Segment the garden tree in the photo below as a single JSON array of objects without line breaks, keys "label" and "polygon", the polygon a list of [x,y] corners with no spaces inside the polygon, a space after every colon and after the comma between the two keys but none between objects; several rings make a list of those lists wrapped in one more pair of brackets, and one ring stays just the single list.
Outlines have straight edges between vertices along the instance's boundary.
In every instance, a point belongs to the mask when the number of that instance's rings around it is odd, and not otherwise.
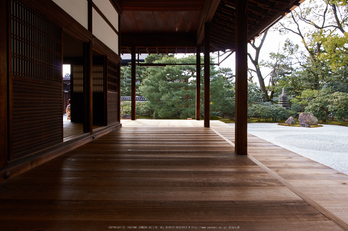
[{"label": "garden tree", "polygon": [[[124,96],[131,96],[131,78],[132,74],[131,71],[131,67],[130,65],[128,66],[122,66],[121,69],[121,94]],[[143,79],[143,73],[145,72],[146,68],[146,67],[136,65],[136,95],[141,95],[139,88]],[[147,63],[153,63],[157,60],[160,60],[165,57],[174,57],[173,55],[159,54],[150,54],[145,58],[144,62]]]},{"label": "garden tree", "polygon": [[145,63],[154,63],[158,60],[161,60],[166,57],[170,57],[174,58],[174,55],[170,54],[169,55],[165,54],[150,54],[145,58],[144,62],[145,60]]},{"label": "garden tree", "polygon": [[[317,43],[322,45],[324,51],[319,54],[319,59],[320,59],[329,63],[330,67],[335,70],[348,64],[348,57],[347,55],[348,49],[346,45],[348,41],[348,36],[346,32],[347,28],[348,12],[348,4],[346,0],[322,0],[322,4],[318,4],[315,8],[309,8],[307,11],[300,15],[303,22],[316,28],[316,30],[313,36]],[[315,19],[309,17],[313,15],[313,11],[315,12],[314,16],[319,15],[316,13],[321,12],[320,17],[314,18]],[[314,2],[313,0],[310,2]]]},{"label": "garden tree", "polygon": [[272,88],[268,89],[265,84],[265,78],[264,78],[260,69],[260,62],[259,58],[260,58],[261,49],[267,36],[268,32],[267,30],[261,37],[261,40],[258,46],[256,43],[256,39],[250,42],[251,47],[254,49],[255,53],[254,58],[251,53],[247,53],[250,60],[253,64],[255,69],[249,69],[249,71],[254,72],[256,73],[258,80],[259,85],[262,92],[263,93],[262,97],[264,101],[271,101],[272,98],[274,93]]},{"label": "garden tree", "polygon": [[248,105],[249,107],[256,103],[258,103],[259,104],[263,102],[263,94],[259,86],[254,83],[248,83]]},{"label": "garden tree", "polygon": [[303,90],[301,94],[292,99],[291,98],[292,109],[298,112],[300,112],[304,111],[307,106],[315,99],[319,96],[325,96],[333,92],[331,88],[326,88],[325,91],[324,91],[319,94],[319,90],[315,90],[309,89]]},{"label": "garden tree", "polygon": [[348,118],[348,93],[344,92],[335,92],[330,95],[328,100],[329,102],[328,108],[329,112],[331,112],[333,116],[336,116],[339,122],[341,122],[345,121],[343,120]]},{"label": "garden tree", "polygon": [[[302,98],[306,97],[306,100],[299,101],[305,106],[305,111],[313,113],[318,119],[325,122],[328,115],[332,113],[332,116],[337,117],[338,121],[343,122],[344,118],[348,118],[348,93],[344,92],[336,92],[331,88],[324,88],[319,91],[315,91],[311,92],[310,91],[304,92]],[[306,106],[304,102],[308,102]]]},{"label": "garden tree", "polygon": [[220,116],[224,118],[227,117],[230,119],[234,118],[235,114],[235,95],[234,80],[234,76],[230,68],[221,68],[213,72],[212,79],[211,77],[210,90],[211,97],[210,99],[211,103],[210,108],[212,116]]},{"label": "garden tree", "polygon": [[325,87],[320,90],[314,90],[308,89],[303,91],[301,95],[292,100],[292,107],[300,109],[296,111],[304,111],[313,113],[318,119],[325,122],[328,115],[331,114],[337,118],[341,122],[346,118],[348,118],[348,93],[344,92],[335,92],[333,88],[329,87]]},{"label": "garden tree", "polygon": [[[154,118],[191,118],[195,116],[195,109],[196,69],[196,65],[168,65],[164,67],[150,67],[143,73],[144,79],[140,88],[141,91],[148,101],[150,109],[154,112],[153,115]],[[217,69],[211,64],[210,69],[211,76],[210,77],[211,82],[210,86],[211,100],[211,115],[215,115],[234,118],[234,89],[233,74],[231,68],[221,68]],[[196,55],[183,58],[164,57],[160,60],[155,61],[155,63],[177,64],[178,63],[196,63]],[[203,99],[203,90],[201,93],[201,99]],[[203,89],[203,80],[200,84]],[[203,74],[203,70],[201,70],[201,77]],[[203,105],[200,106],[203,110]]]},{"label": "garden tree", "polygon": [[294,53],[298,52],[298,45],[293,44],[288,38],[284,44],[282,49],[276,53],[270,53],[268,61],[261,61],[261,65],[270,69],[271,70],[268,76],[269,80],[268,88],[272,89],[273,97],[277,93],[281,93],[283,88],[286,88],[289,96],[296,95],[294,91],[297,87],[297,81],[294,81],[293,74],[295,70],[294,65],[296,65],[296,60],[294,64],[293,57]]},{"label": "garden tree", "polygon": [[[153,118],[184,118],[193,117],[195,114],[195,82],[196,70],[195,66],[189,65],[168,65],[164,67],[149,67],[143,74],[145,77],[140,87],[141,94],[149,101],[149,107],[154,111]],[[161,63],[174,64],[179,62],[179,60],[173,57],[166,56],[160,60],[156,60],[155,63]],[[180,62],[191,63],[195,63],[195,56],[192,56],[180,59]]]},{"label": "garden tree", "polygon": [[309,99],[308,97],[308,104],[305,108],[305,112],[310,112],[314,114],[319,120],[326,121],[326,119],[330,112],[328,108],[330,95],[331,96],[333,93],[333,89],[331,88],[324,88],[319,91],[313,91],[313,95],[312,93]]},{"label": "garden tree", "polygon": [[331,73],[326,79],[328,81],[326,81],[324,86],[330,87],[339,92],[348,92],[348,66],[344,67],[339,68],[337,71]]},{"label": "garden tree", "polygon": [[131,67],[129,66],[122,66],[121,69],[121,75],[120,79],[121,85],[121,94],[124,96],[131,96]]},{"label": "garden tree", "polygon": [[[121,94],[124,96],[131,96],[131,81],[132,75],[131,70],[131,66],[122,66],[121,69]],[[142,72],[143,73],[145,69],[145,67],[137,66],[136,69],[136,95],[141,95],[139,88],[141,82],[143,78]]]},{"label": "garden tree", "polygon": [[281,22],[280,24],[283,31],[290,32],[300,37],[306,52],[306,62],[300,62],[304,70],[303,74],[311,75],[311,89],[319,90],[323,84],[331,81],[332,70],[335,71],[341,67],[345,67],[347,63],[347,50],[346,45],[347,41],[347,35],[345,31],[347,26],[347,2],[344,0],[311,0],[307,1],[295,10],[291,12],[289,19]]}]

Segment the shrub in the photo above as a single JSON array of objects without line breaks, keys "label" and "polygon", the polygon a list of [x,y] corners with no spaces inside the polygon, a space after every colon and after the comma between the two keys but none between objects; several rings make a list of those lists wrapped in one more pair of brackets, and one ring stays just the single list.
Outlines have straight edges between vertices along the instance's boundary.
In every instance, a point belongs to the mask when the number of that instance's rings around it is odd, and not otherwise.
[{"label": "shrub", "polygon": [[[146,102],[136,102],[136,113],[137,115],[148,116],[152,117],[153,116],[153,112],[150,108],[149,106],[149,102],[145,101]],[[126,114],[130,115],[131,113],[131,102],[129,101],[124,101],[122,102],[121,103],[121,115],[125,115]]]},{"label": "shrub", "polygon": [[291,115],[295,114],[295,112],[282,107],[276,104],[266,103],[262,104],[255,104],[250,107],[248,111],[248,116],[258,118],[259,122],[261,119],[274,121],[285,120]]},{"label": "shrub", "polygon": [[345,118],[348,118],[348,93],[340,92],[336,92],[330,95],[328,100],[330,104],[328,106],[328,110],[334,115],[332,116],[336,116],[339,122],[343,122]]},{"label": "shrub", "polygon": [[123,101],[122,103],[121,101],[121,116],[124,115],[130,115],[131,113],[131,102],[127,101]]},{"label": "shrub", "polygon": [[149,102],[145,101],[146,102],[137,102],[136,105],[136,114],[138,115],[147,116],[151,116],[153,115],[153,111],[150,109]]}]

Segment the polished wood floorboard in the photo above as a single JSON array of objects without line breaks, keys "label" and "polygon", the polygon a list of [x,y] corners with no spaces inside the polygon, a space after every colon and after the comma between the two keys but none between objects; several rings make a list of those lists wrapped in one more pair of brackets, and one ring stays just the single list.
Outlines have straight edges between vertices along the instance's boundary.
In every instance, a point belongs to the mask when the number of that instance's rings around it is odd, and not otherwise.
[{"label": "polished wood floorboard", "polygon": [[[311,230],[344,230],[344,224],[327,210],[323,211],[310,200],[297,191],[297,186],[307,195],[307,182],[314,179],[306,176],[301,184],[301,171],[297,171],[295,176],[289,171],[298,164],[297,170],[306,165],[305,172],[313,169],[319,174],[318,179],[323,180],[320,175],[333,173],[324,166],[310,168],[301,161],[296,161],[284,167],[282,153],[293,159],[299,158],[295,154],[251,136],[249,146],[251,156],[238,156],[234,154],[233,139],[233,129],[226,124],[212,122],[212,128],[203,128],[202,121],[148,120],[123,121],[123,127],[14,178],[8,180],[0,184],[0,230],[147,230]],[[337,191],[336,199],[326,199],[338,202],[345,193]],[[316,189],[328,187],[318,183]],[[341,181],[345,180],[344,176],[337,174]],[[308,189],[315,199],[317,194]],[[279,171],[281,175],[273,175]]]}]

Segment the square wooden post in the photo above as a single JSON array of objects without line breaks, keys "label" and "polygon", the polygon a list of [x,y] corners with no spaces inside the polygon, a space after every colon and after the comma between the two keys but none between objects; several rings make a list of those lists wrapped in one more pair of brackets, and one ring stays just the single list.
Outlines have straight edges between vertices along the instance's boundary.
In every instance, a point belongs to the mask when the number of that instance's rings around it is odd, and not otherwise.
[{"label": "square wooden post", "polygon": [[135,120],[136,118],[136,50],[134,46],[133,45],[131,52],[131,90],[131,120]]},{"label": "square wooden post", "polygon": [[247,19],[247,8],[248,0],[236,0],[237,6],[237,19],[236,42],[236,109],[235,132],[235,150],[236,154],[241,155],[247,155],[247,124],[248,108],[247,101],[248,97],[247,90],[248,86],[247,79],[247,56],[248,32],[247,28],[248,24]]},{"label": "square wooden post", "polygon": [[84,79],[83,83],[84,91],[84,122],[83,129],[84,133],[93,133],[93,88],[92,67],[93,63],[92,50],[92,43],[91,41],[87,43],[84,43],[84,57],[85,61],[84,64]]},{"label": "square wooden post", "polygon": [[120,124],[121,122],[121,63],[120,61],[117,65],[117,69],[118,71],[117,75],[118,75],[117,79],[118,89],[117,108],[118,112],[117,113],[117,120]]},{"label": "square wooden post", "polygon": [[200,95],[201,87],[200,89],[201,73],[201,64],[200,49],[200,45],[197,46],[196,61],[196,111],[195,109],[196,114],[195,116],[196,120],[200,120]]},{"label": "square wooden post", "polygon": [[204,127],[210,127],[210,25],[212,25],[208,22],[206,23],[205,24],[205,29],[204,35],[205,33],[204,40],[204,90]]}]

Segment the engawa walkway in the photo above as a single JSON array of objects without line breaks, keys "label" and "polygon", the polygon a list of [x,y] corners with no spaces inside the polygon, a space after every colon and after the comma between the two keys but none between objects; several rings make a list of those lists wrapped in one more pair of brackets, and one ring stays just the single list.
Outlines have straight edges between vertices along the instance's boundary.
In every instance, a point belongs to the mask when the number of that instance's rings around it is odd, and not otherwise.
[{"label": "engawa walkway", "polygon": [[253,136],[249,136],[249,156],[236,156],[233,152],[234,131],[229,126],[219,122],[212,121],[212,128],[204,128],[201,121],[175,121],[140,120],[136,121],[123,121],[123,128],[78,148],[34,169],[0,184],[0,230],[135,230],[310,230],[347,230],[348,212],[348,176],[311,161]]}]

